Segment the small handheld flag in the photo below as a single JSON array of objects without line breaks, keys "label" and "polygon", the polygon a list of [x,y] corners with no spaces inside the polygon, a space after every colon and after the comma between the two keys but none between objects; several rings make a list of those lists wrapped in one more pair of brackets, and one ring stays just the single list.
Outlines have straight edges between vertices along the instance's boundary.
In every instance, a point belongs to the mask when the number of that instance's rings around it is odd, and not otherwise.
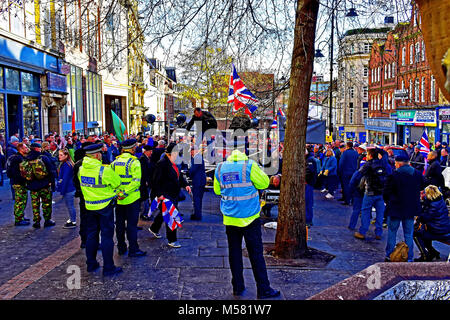
[{"label": "small handheld flag", "polygon": [[422,136],[419,142],[420,149],[420,153],[425,157],[427,156],[430,151],[430,146],[427,133],[427,128],[425,128]]},{"label": "small handheld flag", "polygon": [[156,198],[152,201],[148,216],[150,217],[153,213],[159,206],[161,203],[161,210],[163,217],[163,219],[167,225],[172,231],[179,227],[181,228],[183,220],[181,216],[175,206],[170,200],[165,198],[163,200],[159,200]]}]

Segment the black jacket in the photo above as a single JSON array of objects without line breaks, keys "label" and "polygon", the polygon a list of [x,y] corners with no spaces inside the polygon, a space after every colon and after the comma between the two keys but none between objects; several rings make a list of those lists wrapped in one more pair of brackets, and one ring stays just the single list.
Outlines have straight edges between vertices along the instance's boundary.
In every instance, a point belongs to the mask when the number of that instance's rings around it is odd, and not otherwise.
[{"label": "black jacket", "polygon": [[57,176],[56,169],[54,165],[50,159],[46,156],[39,152],[33,150],[29,152],[26,158],[28,161],[35,160],[40,156],[45,165],[48,175],[42,179],[34,179],[30,181],[27,181],[27,188],[32,191],[36,191],[51,186],[53,190],[55,187],[55,180]]},{"label": "black jacket", "polygon": [[6,164],[7,170],[7,175],[10,179],[10,184],[13,185],[20,185],[25,186],[26,184],[26,180],[21,176],[19,167],[20,163],[24,160],[24,157],[18,152],[9,157]]},{"label": "black jacket", "polygon": [[425,177],[426,186],[430,185],[434,185],[441,188],[445,186],[445,180],[442,174],[442,170],[439,162],[436,157],[436,159],[429,161],[424,177]]},{"label": "black jacket", "polygon": [[151,187],[151,182],[154,169],[154,165],[150,160],[144,153],[139,159],[141,166],[141,184],[140,188],[141,200],[147,200],[149,197],[149,192],[148,192]]},{"label": "black jacket", "polygon": [[448,210],[446,205],[441,196],[433,201],[425,199],[423,204],[422,211],[418,219],[421,222],[426,224],[426,231],[436,234],[450,234],[450,219],[448,215]]},{"label": "black jacket", "polygon": [[209,129],[217,129],[217,122],[213,115],[210,112],[206,111],[202,111],[202,114],[199,118],[194,115],[185,128],[189,131],[196,121],[201,121],[202,123],[202,133],[204,133]]},{"label": "black jacket", "polygon": [[313,186],[316,184],[317,176],[317,167],[315,159],[314,161],[313,153],[309,153],[306,157],[306,174],[305,178],[306,182],[308,185]]},{"label": "black jacket", "polygon": [[410,219],[420,214],[421,210],[420,193],[424,186],[424,179],[422,175],[419,171],[408,165],[405,165],[394,171],[392,175],[388,176],[386,186],[384,190],[383,197],[386,203],[385,215],[399,219]]},{"label": "black jacket", "polygon": [[82,165],[83,159],[79,159],[74,165],[73,172],[73,183],[76,191],[75,192],[75,197],[78,197],[83,198],[83,195],[81,189],[80,181],[78,177],[78,173]]},{"label": "black jacket", "polygon": [[411,166],[416,169],[422,173],[424,168],[425,163],[424,156],[419,152],[417,153],[413,153],[410,159],[411,163]]},{"label": "black jacket", "polygon": [[150,160],[154,165],[158,164],[156,163],[161,160],[161,155],[165,152],[165,148],[155,148],[154,150],[153,148],[152,154],[150,158]]},{"label": "black jacket", "polygon": [[181,172],[180,172],[178,176],[169,159],[166,154],[156,165],[153,175],[152,182],[151,198],[153,199],[162,195],[167,198],[174,202],[178,202],[181,189],[188,185]]},{"label": "black jacket", "polygon": [[365,194],[370,195],[382,195],[385,183],[387,176],[387,172],[386,168],[381,160],[377,159],[373,159],[366,162],[363,167],[359,169],[361,176],[366,178],[366,183]]}]

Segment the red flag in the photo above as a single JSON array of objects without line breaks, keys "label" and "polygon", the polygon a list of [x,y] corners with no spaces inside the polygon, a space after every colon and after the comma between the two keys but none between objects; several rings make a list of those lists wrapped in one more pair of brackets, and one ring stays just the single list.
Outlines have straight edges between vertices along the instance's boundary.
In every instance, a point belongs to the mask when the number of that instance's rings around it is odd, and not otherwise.
[{"label": "red flag", "polygon": [[72,113],[72,132],[73,134],[76,130],[75,129],[75,111],[73,108]]}]

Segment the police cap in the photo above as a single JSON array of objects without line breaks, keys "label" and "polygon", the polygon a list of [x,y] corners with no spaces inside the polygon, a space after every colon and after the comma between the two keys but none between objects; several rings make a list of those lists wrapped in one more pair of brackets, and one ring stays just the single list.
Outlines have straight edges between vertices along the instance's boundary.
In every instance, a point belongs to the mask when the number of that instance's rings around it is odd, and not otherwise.
[{"label": "police cap", "polygon": [[99,143],[97,144],[92,144],[84,147],[86,154],[93,154],[101,152],[102,148],[103,148],[103,144]]},{"label": "police cap", "polygon": [[135,139],[128,139],[124,141],[123,141],[121,145],[122,147],[122,149],[131,149],[137,145],[137,140]]}]

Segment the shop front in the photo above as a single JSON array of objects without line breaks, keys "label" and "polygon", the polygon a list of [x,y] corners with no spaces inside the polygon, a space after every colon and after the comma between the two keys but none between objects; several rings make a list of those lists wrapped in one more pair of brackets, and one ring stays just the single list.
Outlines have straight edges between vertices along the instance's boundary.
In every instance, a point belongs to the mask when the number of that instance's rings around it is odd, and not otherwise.
[{"label": "shop front", "polygon": [[381,118],[368,118],[370,119],[365,119],[364,123],[368,138],[368,143],[371,144],[392,145],[396,143],[396,121],[391,119]]},{"label": "shop front", "polygon": [[444,142],[448,142],[446,143],[450,144],[450,107],[448,106],[444,106],[442,107],[438,107],[438,125],[436,135],[439,139],[439,141]]},{"label": "shop front", "polygon": [[[13,135],[18,133],[20,137],[28,136],[32,135],[36,137],[40,137],[48,131],[48,118],[47,105],[44,103],[50,100],[43,101],[42,96],[44,91],[47,92],[48,82],[48,73],[59,75],[60,71],[59,61],[57,57],[22,44],[4,37],[0,36],[0,133],[6,136],[6,139]],[[59,97],[63,98],[63,94]]]},{"label": "shop front", "polygon": [[436,140],[437,118],[437,112],[434,108],[433,110],[397,110],[397,118],[396,125],[397,123],[398,144],[405,144],[413,142],[418,142],[422,136],[423,133],[426,127],[428,136],[430,144],[434,144]]}]

